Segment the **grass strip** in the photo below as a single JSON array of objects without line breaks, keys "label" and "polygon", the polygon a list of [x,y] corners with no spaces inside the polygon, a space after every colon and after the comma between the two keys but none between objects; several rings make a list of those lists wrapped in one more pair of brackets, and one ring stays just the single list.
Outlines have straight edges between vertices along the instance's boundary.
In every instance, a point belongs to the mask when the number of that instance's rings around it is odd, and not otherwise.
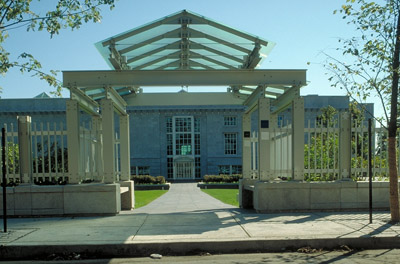
[{"label": "grass strip", "polygon": [[224,203],[232,205],[237,207],[240,205],[239,204],[236,197],[239,191],[236,189],[202,189],[200,190],[215,198],[223,202]]},{"label": "grass strip", "polygon": [[167,192],[169,190],[141,190],[139,191],[135,190],[135,208],[139,208],[144,206],[148,204],[159,197]]}]

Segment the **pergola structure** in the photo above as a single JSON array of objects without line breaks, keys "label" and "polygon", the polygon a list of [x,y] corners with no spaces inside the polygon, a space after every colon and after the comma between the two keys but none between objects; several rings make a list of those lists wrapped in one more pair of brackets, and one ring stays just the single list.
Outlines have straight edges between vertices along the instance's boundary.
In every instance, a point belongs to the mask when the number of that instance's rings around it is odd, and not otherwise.
[{"label": "pergola structure", "polygon": [[[270,150],[268,133],[275,126],[277,114],[289,106],[293,106],[293,155],[296,157],[293,162],[293,179],[302,178],[302,169],[304,141],[303,131],[304,119],[304,108],[299,89],[306,84],[306,70],[276,70],[256,69],[267,56],[275,44],[271,42],[229,27],[194,13],[184,10],[161,19],[96,43],[97,48],[112,69],[104,71],[63,71],[63,83],[70,91],[72,97],[67,109],[68,121],[68,143],[70,148],[78,150],[78,140],[73,141],[78,135],[76,122],[79,109],[83,109],[95,116],[100,116],[103,132],[103,160],[114,160],[114,130],[113,116],[116,111],[120,116],[121,138],[121,178],[127,181],[129,174],[129,120],[125,110],[126,106],[124,96],[137,94],[143,86],[227,86],[230,93],[248,108],[243,117],[243,169],[244,177],[250,177],[250,139],[251,113],[258,109],[259,113],[259,152],[258,159],[260,179],[268,180],[272,178],[269,167]],[[104,183],[116,182],[115,168],[104,163]],[[73,169],[79,162],[79,154],[69,158],[71,179],[75,179],[74,173],[79,173]],[[124,145],[128,149],[122,149]]]}]

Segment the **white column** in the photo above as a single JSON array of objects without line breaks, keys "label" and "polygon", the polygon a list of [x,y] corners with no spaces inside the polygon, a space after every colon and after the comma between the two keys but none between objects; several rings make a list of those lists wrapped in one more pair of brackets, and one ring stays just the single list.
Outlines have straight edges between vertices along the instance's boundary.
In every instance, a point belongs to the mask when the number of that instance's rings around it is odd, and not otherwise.
[{"label": "white column", "polygon": [[339,147],[339,166],[340,178],[348,180],[351,178],[351,118],[349,112],[340,112],[340,124]]},{"label": "white column", "polygon": [[292,174],[293,180],[302,181],[304,180],[304,100],[301,96],[292,100]]},{"label": "white column", "polygon": [[129,115],[124,115],[126,116],[120,116],[120,144],[121,166],[121,181],[126,181],[130,180],[130,149],[129,128]]},{"label": "white column", "polygon": [[258,162],[259,174],[260,180],[273,180],[273,176],[271,172],[270,161],[270,128],[269,130],[271,120],[270,119],[271,116],[270,111],[270,99],[266,98],[259,98],[258,101],[258,126],[259,130],[258,137]]},{"label": "white column", "polygon": [[92,119],[92,128],[94,131],[95,138],[96,140],[95,147],[94,160],[95,166],[94,166],[96,178],[96,181],[102,181],[104,171],[103,168],[103,157],[102,126],[102,121],[101,117],[97,116],[93,116]]},{"label": "white column", "polygon": [[79,105],[77,101],[73,100],[68,100],[66,103],[66,114],[67,128],[68,162],[68,172],[69,178],[68,182],[72,184],[77,184],[80,180],[79,170],[80,166],[80,146],[79,123]]},{"label": "white column", "polygon": [[250,179],[251,177],[251,113],[244,113],[242,119],[242,168],[243,178],[246,179]]},{"label": "white column", "polygon": [[103,132],[103,153],[104,167],[103,165],[104,171],[104,183],[115,183],[115,135],[114,130],[115,132],[114,123],[114,107],[111,99],[102,99],[101,102],[102,124]]},{"label": "white column", "polygon": [[20,161],[19,159],[20,171],[20,179],[21,183],[32,183],[32,163],[31,140],[31,116],[18,116],[18,135],[19,153]]}]

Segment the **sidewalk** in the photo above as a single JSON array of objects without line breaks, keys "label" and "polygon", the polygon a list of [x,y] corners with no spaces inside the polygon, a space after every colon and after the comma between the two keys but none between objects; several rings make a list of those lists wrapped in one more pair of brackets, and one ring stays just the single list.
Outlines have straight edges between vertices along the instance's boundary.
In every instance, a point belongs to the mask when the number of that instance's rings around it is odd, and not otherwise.
[{"label": "sidewalk", "polygon": [[314,248],[335,248],[343,245],[359,248],[400,248],[400,226],[388,224],[390,217],[389,212],[374,212],[373,223],[369,224],[368,212],[258,214],[252,211],[243,210],[224,204],[200,191],[193,182],[172,184],[170,191],[147,206],[128,212],[123,212],[117,216],[101,217],[64,217],[42,218],[16,218],[8,220],[9,233],[0,233],[0,259],[11,258],[28,258],[66,252],[93,254],[100,257],[148,256],[153,253],[168,255],[196,254],[200,252],[219,253],[264,252],[273,252],[310,246]]}]

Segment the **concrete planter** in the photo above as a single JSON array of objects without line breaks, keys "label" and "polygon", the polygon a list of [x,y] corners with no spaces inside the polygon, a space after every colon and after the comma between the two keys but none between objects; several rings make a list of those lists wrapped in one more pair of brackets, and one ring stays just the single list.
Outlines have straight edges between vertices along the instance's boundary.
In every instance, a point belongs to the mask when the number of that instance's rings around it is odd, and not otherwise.
[{"label": "concrete planter", "polygon": [[[339,181],[331,182],[264,182],[256,181],[252,186],[248,186],[241,182],[241,195],[240,203],[241,207],[251,206],[247,200],[251,200],[253,208],[260,212],[277,212],[300,211],[329,211],[334,210],[338,211],[345,210],[367,210],[369,207],[369,186],[368,182]],[[389,209],[389,182],[373,182],[373,209]],[[249,197],[248,192],[252,193],[251,198]]]},{"label": "concrete planter", "polygon": [[[125,207],[132,209],[134,202],[133,197],[129,202],[129,197],[133,196],[133,182],[131,182],[131,188],[123,182],[127,186],[123,187],[118,183],[110,184],[99,184],[95,183],[89,184],[75,184],[46,186],[30,185],[22,185],[14,187],[7,187],[7,214],[11,216],[34,216],[57,215],[113,215],[118,214],[121,210],[121,193],[126,193],[127,198],[123,201]],[[3,215],[2,200],[2,190],[0,190],[0,215]]]}]

